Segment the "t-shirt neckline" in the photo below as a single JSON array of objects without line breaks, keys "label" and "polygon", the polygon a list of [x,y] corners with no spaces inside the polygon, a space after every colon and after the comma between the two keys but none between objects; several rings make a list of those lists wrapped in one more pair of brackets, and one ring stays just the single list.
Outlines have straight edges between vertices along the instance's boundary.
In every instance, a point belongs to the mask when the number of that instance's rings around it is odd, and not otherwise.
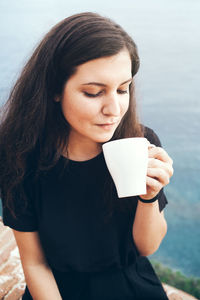
[{"label": "t-shirt neckline", "polygon": [[87,160],[82,161],[78,161],[70,159],[62,155],[61,156],[62,159],[67,160],[68,160],[70,164],[74,164],[79,165],[77,164],[82,165],[87,164],[99,159],[101,156],[102,158],[103,152],[102,150],[101,152],[92,158]]}]

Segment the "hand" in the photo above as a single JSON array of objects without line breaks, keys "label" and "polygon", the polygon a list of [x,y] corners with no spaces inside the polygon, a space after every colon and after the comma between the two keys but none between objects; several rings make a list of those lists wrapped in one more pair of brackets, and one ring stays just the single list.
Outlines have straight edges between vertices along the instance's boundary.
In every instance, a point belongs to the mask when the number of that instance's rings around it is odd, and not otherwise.
[{"label": "hand", "polygon": [[147,193],[144,195],[140,195],[141,199],[148,200],[153,198],[158,194],[160,190],[170,182],[170,178],[173,174],[173,161],[164,149],[160,147],[156,147],[155,145],[149,143],[148,149],[148,153],[149,161],[148,159],[147,180]]}]

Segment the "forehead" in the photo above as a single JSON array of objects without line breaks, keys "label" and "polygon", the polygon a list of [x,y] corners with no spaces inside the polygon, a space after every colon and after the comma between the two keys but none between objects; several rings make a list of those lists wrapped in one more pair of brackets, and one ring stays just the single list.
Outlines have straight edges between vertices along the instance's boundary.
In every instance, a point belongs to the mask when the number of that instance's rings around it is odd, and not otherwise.
[{"label": "forehead", "polygon": [[83,64],[78,66],[76,72],[71,78],[73,80],[82,83],[92,81],[97,81],[108,84],[115,82],[117,83],[125,81],[131,77],[131,59],[128,50],[123,50],[117,54],[109,57],[104,57],[91,60]]}]

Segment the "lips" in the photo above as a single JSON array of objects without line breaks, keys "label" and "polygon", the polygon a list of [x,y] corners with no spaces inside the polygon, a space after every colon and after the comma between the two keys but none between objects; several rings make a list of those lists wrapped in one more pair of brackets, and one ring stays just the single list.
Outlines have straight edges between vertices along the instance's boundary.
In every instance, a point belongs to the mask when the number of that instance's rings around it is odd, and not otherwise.
[{"label": "lips", "polygon": [[99,125],[103,126],[106,125],[114,125],[116,123],[105,123],[103,124],[96,124]]},{"label": "lips", "polygon": [[119,120],[115,120],[113,121],[109,121],[106,123],[101,123],[96,125],[113,125],[117,123],[118,121],[119,123]]},{"label": "lips", "polygon": [[104,130],[108,130],[108,131],[112,130],[114,126],[116,123],[108,123],[110,124],[106,123],[104,124],[98,124],[97,126]]}]

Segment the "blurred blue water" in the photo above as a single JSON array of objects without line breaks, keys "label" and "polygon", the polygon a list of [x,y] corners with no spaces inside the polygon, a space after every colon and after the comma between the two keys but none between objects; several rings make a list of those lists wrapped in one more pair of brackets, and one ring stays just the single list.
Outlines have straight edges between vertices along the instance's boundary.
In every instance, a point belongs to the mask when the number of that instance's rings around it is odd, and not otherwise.
[{"label": "blurred blue water", "polygon": [[158,251],[149,258],[158,259],[165,264],[181,271],[187,275],[200,276],[200,230],[200,141],[199,137],[200,129],[200,60],[199,56],[200,50],[200,2],[196,0],[158,0],[122,1],[116,0],[114,5],[104,0],[98,1],[86,0],[80,1],[74,0],[71,4],[63,0],[30,1],[22,0],[0,0],[0,37],[1,41],[0,56],[0,103],[4,103],[11,87],[17,78],[21,68],[42,36],[57,22],[65,17],[77,12],[86,11],[98,12],[115,20],[127,30],[137,43],[141,60],[141,66],[136,78],[138,106],[142,122],[154,129],[159,136],[164,147],[174,161],[174,174],[169,185],[165,189],[169,204],[165,210],[165,214],[168,224],[168,232]]}]

